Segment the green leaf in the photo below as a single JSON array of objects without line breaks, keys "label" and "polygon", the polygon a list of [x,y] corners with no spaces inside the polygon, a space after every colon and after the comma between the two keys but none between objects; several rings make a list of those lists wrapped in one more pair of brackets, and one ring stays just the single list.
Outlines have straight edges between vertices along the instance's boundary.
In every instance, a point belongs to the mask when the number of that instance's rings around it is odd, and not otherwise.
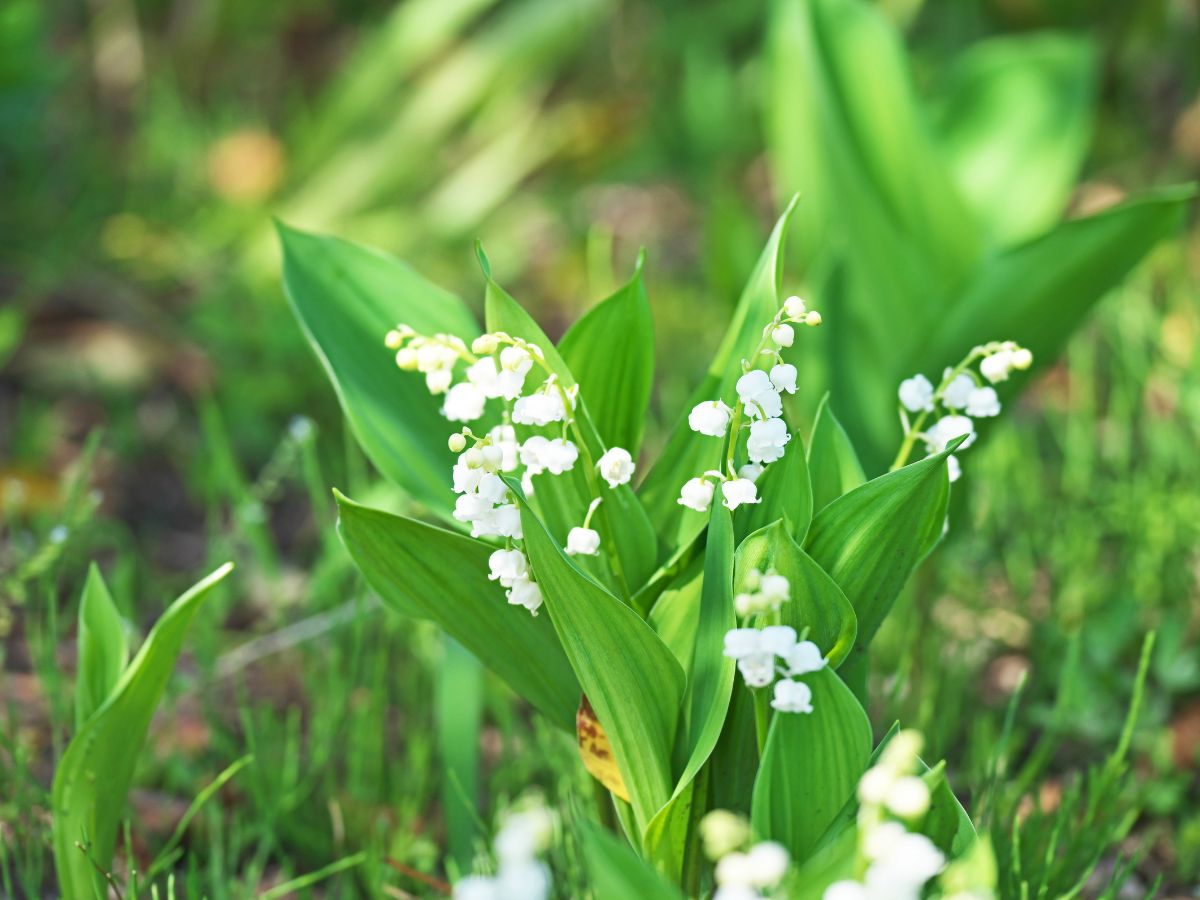
[{"label": "green leaf", "polygon": [[922,761],[918,761],[922,770],[922,777],[930,791],[930,807],[922,823],[921,831],[925,834],[951,859],[959,857],[977,842],[977,834],[970,817],[953,792],[945,775],[945,763],[941,762],[931,768]]},{"label": "green leaf", "polygon": [[780,607],[781,624],[793,627],[799,633],[809,629],[809,639],[815,642],[833,668],[839,666],[854,645],[857,625],[854,609],[839,586],[793,539],[780,520],[749,535],[738,548],[735,585],[735,594],[746,591],[745,581],[751,570],[763,571],[769,568],[788,578],[791,597]]},{"label": "green leaf", "polygon": [[793,437],[786,446],[783,458],[767,466],[757,483],[759,496],[763,502],[741,507],[735,519],[737,536],[742,537],[782,518],[790,534],[798,541],[803,541],[812,519],[814,498],[803,443],[789,423]]},{"label": "green leaf", "polygon": [[684,668],[691,665],[699,622],[699,611],[704,580],[704,557],[700,555],[693,559],[671,582],[668,588],[659,595],[649,614],[648,619],[652,627]]},{"label": "green leaf", "polygon": [[[535,477],[533,499],[536,508],[556,541],[563,544],[571,527],[582,523],[593,496],[593,486],[597,486],[603,498],[594,518],[594,527],[601,535],[602,554],[615,547],[624,577],[624,585],[617,579],[615,585],[626,600],[652,576],[658,562],[658,537],[641,503],[627,484],[611,489],[594,472],[590,477],[585,471],[587,454],[595,462],[605,448],[592,421],[585,397],[580,397],[574,413],[583,438],[580,460],[571,472],[560,476],[546,475]],[[491,278],[486,258],[478,248],[487,281],[485,304],[488,332],[502,331],[530,342],[543,350],[546,364],[567,389],[577,383],[569,367],[544,332],[522,307]],[[518,433],[527,431],[519,426]]]},{"label": "green leaf", "polygon": [[805,547],[809,555],[839,585],[854,608],[858,623],[857,645],[865,650],[913,570],[943,532],[950,489],[945,460],[949,450],[875,479],[851,491],[825,507],[814,519]]},{"label": "green leaf", "polygon": [[668,648],[637,613],[582,572],[554,541],[517,486],[510,484],[520,504],[526,550],[551,619],[578,679],[611,743],[640,829],[671,795],[670,759],[684,691],[684,674]]},{"label": "green leaf", "polygon": [[702,514],[687,510],[677,503],[681,486],[690,478],[717,467],[725,447],[724,441],[691,431],[686,415],[697,402],[732,397],[733,387],[741,373],[740,360],[752,354],[761,337],[762,329],[779,309],[784,245],[788,224],[798,202],[794,197],[777,222],[737,304],[731,322],[700,386],[692,396],[658,460],[639,488],[639,493],[656,531],[672,546],[685,542],[704,525]]},{"label": "green leaf", "polygon": [[1005,252],[987,262],[968,286],[929,342],[912,360],[921,362],[911,371],[938,371],[941,364],[955,362],[972,345],[996,339],[1012,339],[1034,351],[1035,367],[1052,364],[1065,340],[1095,303],[1118,283],[1159,240],[1180,228],[1188,201],[1197,194],[1194,185],[1159,189],[1108,211],[1065,223],[1045,236]]},{"label": "green leaf", "polygon": [[[858,0],[776,0],[768,32],[769,97],[767,110],[768,142],[773,166],[783,193],[799,191],[805,200],[798,224],[806,247],[838,245],[877,252],[884,241],[887,259],[904,255],[896,239],[903,235],[908,255],[940,280],[952,280],[966,272],[980,250],[978,230],[951,181],[917,103],[901,38],[881,10]],[[930,300],[913,296],[905,301],[928,305]]]},{"label": "green leaf", "polygon": [[415,605],[558,727],[573,731],[581,689],[551,625],[544,616],[531,616],[523,609],[508,605],[501,586],[488,578],[490,555],[495,548],[483,542],[408,518],[365,507],[335,492],[340,514],[339,532],[349,553],[371,586],[386,602],[404,611],[408,605]]},{"label": "green leaf", "polygon": [[834,500],[866,482],[866,477],[849,437],[833,412],[827,393],[821,400],[816,416],[810,441],[808,460],[808,469],[811,481],[813,514],[818,513]]},{"label": "green leaf", "polygon": [[1057,223],[1067,204],[1090,145],[1095,109],[1096,55],[1092,42],[1078,35],[1037,33],[995,38],[979,42],[962,53],[941,83],[942,99],[936,114],[949,167],[963,195],[994,242],[1003,246],[1038,235]]},{"label": "green leaf", "polygon": [[107,588],[98,567],[93,562],[90,567],[81,600],[78,616],[78,663],[75,704],[75,727],[77,732],[108,697],[117,683],[128,660],[128,648],[124,624]]},{"label": "green leaf", "polygon": [[662,879],[627,843],[586,820],[580,820],[579,824],[584,854],[588,869],[590,887],[595,900],[628,900],[635,897],[644,900],[682,900],[682,896],[676,888]]},{"label": "green leaf", "polygon": [[[118,824],[123,814],[128,791],[149,724],[171,674],[189,626],[209,591],[233,569],[232,564],[225,564],[186,592],[165,611],[106,699],[74,735],[56,769],[52,791],[54,853],[59,889],[64,897],[87,898],[106,895],[107,889],[95,866],[110,871]],[[86,845],[86,855],[75,843]]]},{"label": "green leaf", "polygon": [[580,385],[580,392],[599,437],[606,447],[621,446],[637,458],[653,382],[654,368],[654,344],[653,321],[642,275],[643,257],[639,256],[635,272],[629,283],[595,306],[570,327],[559,343],[559,351]]},{"label": "green leaf", "polygon": [[785,845],[797,864],[806,860],[855,789],[871,754],[871,727],[864,710],[835,672],[827,668],[804,677],[813,691],[812,714],[774,713],[754,787],[751,820],[757,834]]},{"label": "green leaf", "polygon": [[733,606],[734,539],[731,512],[723,505],[719,487],[711,504],[703,575],[698,607],[691,611],[696,623],[684,700],[684,718],[676,745],[676,769],[681,771],[670,801],[659,811],[647,827],[644,843],[646,850],[666,872],[679,876],[687,862],[688,833],[693,817],[693,801],[697,777],[715,748],[725,723],[734,683],[735,662],[723,654],[724,635],[737,624]]},{"label": "green leaf", "polygon": [[467,308],[458,298],[422,278],[406,264],[381,252],[334,238],[304,233],[280,224],[278,230],[284,253],[284,284],[294,312],[329,377],[355,437],[372,463],[390,480],[432,511],[448,518],[454,502],[449,473],[455,460],[445,444],[452,427],[439,413],[441,401],[428,393],[421,374],[400,371],[383,343],[387,330],[402,322],[423,333],[450,332],[470,342],[479,330]]}]

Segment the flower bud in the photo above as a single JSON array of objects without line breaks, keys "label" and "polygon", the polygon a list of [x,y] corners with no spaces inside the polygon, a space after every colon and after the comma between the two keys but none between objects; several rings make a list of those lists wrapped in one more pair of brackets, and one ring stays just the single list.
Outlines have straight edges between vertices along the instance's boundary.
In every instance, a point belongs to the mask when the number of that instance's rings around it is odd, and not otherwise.
[{"label": "flower bud", "polygon": [[487,333],[476,338],[471,345],[472,352],[481,355],[490,355],[494,353],[498,346],[498,340],[494,334]]},{"label": "flower bud", "polygon": [[413,371],[417,369],[418,365],[418,358],[417,351],[410,347],[406,347],[398,350],[396,354],[396,363],[399,368],[406,371]]},{"label": "flower bud", "polygon": [[814,310],[807,313],[805,320],[805,324],[812,327],[815,327],[820,325],[822,321],[822,317],[820,313]]},{"label": "flower bud", "polygon": [[474,469],[481,468],[484,463],[484,456],[482,451],[478,448],[472,448],[463,453],[460,459],[463,464],[468,468]]},{"label": "flower bud", "polygon": [[807,307],[805,301],[798,296],[793,295],[788,297],[784,303],[784,310],[788,317],[795,319],[801,319],[807,312]]},{"label": "flower bud", "polygon": [[393,329],[388,331],[385,337],[385,344],[389,350],[398,350],[405,341],[405,337],[399,330]]},{"label": "flower bud", "polygon": [[1013,351],[1011,358],[1011,363],[1013,367],[1019,370],[1026,370],[1031,367],[1033,360],[1032,352],[1026,348],[1019,348]]},{"label": "flower bud", "polygon": [[465,448],[466,444],[466,439],[462,433],[453,433],[448,440],[448,446],[451,452],[458,453],[462,452]]},{"label": "flower bud", "polygon": [[749,823],[741,816],[726,810],[713,810],[703,817],[700,823],[700,831],[705,853],[710,860],[717,860],[736,850],[750,840],[751,834]]},{"label": "flower bud", "polygon": [[773,329],[771,335],[771,339],[782,347],[788,347],[792,346],[794,339],[794,330],[789,324],[780,324]]}]

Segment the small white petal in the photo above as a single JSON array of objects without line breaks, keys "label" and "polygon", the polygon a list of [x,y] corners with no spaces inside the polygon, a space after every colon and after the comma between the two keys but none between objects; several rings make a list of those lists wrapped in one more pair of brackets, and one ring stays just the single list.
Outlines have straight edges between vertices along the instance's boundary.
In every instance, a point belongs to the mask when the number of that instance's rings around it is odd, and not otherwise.
[{"label": "small white petal", "polygon": [[726,481],[722,488],[723,504],[732,511],[742,505],[758,503],[762,501],[757,496],[757,490],[754,482],[741,478]]},{"label": "small white petal", "polygon": [[592,529],[579,526],[572,528],[568,534],[566,549],[567,555],[597,555],[600,544],[600,534]]},{"label": "small white petal", "polygon": [[808,685],[802,682],[784,679],[776,682],[771,707],[781,712],[809,714],[813,712],[812,699],[812,692]]},{"label": "small white petal", "polygon": [[918,374],[901,382],[899,390],[899,398],[902,405],[911,412],[929,411],[933,409],[933,403],[934,387],[924,375]]},{"label": "small white petal", "polygon": [[705,512],[710,508],[714,493],[714,487],[712,483],[704,479],[696,477],[689,480],[682,486],[680,498],[676,501],[681,505],[700,512]]},{"label": "small white petal", "polygon": [[613,447],[603,454],[597,464],[599,472],[612,488],[629,483],[636,467],[629,452],[621,447]]}]

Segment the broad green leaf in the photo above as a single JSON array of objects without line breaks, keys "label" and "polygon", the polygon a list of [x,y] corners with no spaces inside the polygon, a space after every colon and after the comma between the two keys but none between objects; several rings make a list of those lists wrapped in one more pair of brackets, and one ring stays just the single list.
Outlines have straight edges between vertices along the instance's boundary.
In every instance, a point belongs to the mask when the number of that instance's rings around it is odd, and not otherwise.
[{"label": "broad green leaf", "polygon": [[704,558],[701,554],[692,560],[684,570],[677,575],[670,585],[657,599],[648,616],[649,623],[684,668],[691,665],[699,622],[699,613],[704,572]]},{"label": "broad green leaf", "polygon": [[696,623],[684,700],[684,718],[676,743],[676,771],[681,771],[670,800],[656,815],[647,828],[644,843],[646,849],[668,873],[678,877],[687,863],[688,833],[692,818],[697,776],[711,755],[725,724],[734,682],[735,663],[723,654],[724,634],[737,625],[733,604],[734,541],[731,512],[722,504],[719,488],[711,505],[699,606],[693,612]]},{"label": "broad green leaf", "polygon": [[757,773],[759,749],[757,743],[753,691],[736,683],[724,728],[710,761],[713,808],[727,809],[749,816],[754,781]]},{"label": "broad green leaf", "polygon": [[[622,574],[613,573],[618,594],[627,601],[654,573],[658,559],[658,537],[644,507],[627,484],[611,489],[588,465],[588,456],[595,463],[605,449],[591,418],[585,397],[580,397],[574,414],[583,439],[579,461],[571,472],[560,476],[544,475],[535,478],[533,502],[557,543],[563,544],[571,527],[581,525],[595,491],[604,498],[593,518],[594,527],[601,535],[601,554],[617,553]],[[569,388],[578,382],[557,349],[529,314],[491,278],[486,257],[480,248],[479,255],[487,281],[485,304],[488,332],[502,331],[530,342],[543,350],[546,364],[564,386]],[[544,376],[536,367],[528,380]],[[519,426],[518,433],[527,431]]]},{"label": "broad green leaf", "polygon": [[790,534],[798,541],[803,541],[811,522],[813,511],[813,492],[803,443],[794,429],[788,424],[793,436],[785,449],[784,457],[769,465],[757,482],[760,503],[741,507],[735,517],[736,535],[742,537],[782,518]]},{"label": "broad green leaf", "polygon": [[858,857],[858,838],[857,831],[852,820],[850,826],[839,831],[836,839],[829,843],[820,845],[806,861],[786,878],[783,886],[790,900],[822,900],[827,889],[831,884],[844,880],[855,880],[859,874],[856,868]]},{"label": "broad green leaf", "polygon": [[737,625],[733,601],[734,554],[735,550],[731,512],[723,505],[719,486],[711,505],[697,627],[685,696],[686,709],[683,736],[684,763],[680,783],[690,781],[708,757],[716,743],[725,719],[734,680],[735,663],[723,653],[725,633]]},{"label": "broad green leaf", "polygon": [[697,854],[698,846],[694,836],[699,820],[706,810],[704,799],[708,781],[708,769],[702,766],[694,776],[678,784],[671,798],[646,826],[642,843],[643,855],[655,865],[656,869],[675,882],[685,882],[688,873],[700,864]]},{"label": "broad green leaf", "polygon": [[808,629],[809,639],[816,643],[833,668],[839,666],[853,647],[857,628],[856,617],[850,602],[835,581],[795,542],[782,522],[778,521],[749,535],[738,548],[735,585],[735,594],[745,591],[744,583],[750,571],[772,569],[789,579],[791,598],[782,605],[780,612],[781,624],[792,626],[799,634]]},{"label": "broad green leaf", "polygon": [[740,361],[751,355],[761,338],[763,328],[778,310],[782,302],[779,293],[782,274],[784,243],[788,225],[797,203],[794,197],[776,224],[736,306],[731,322],[700,386],[688,402],[655,466],[649,472],[638,491],[656,531],[672,546],[685,542],[703,527],[704,517],[677,504],[681,486],[690,478],[717,467],[725,448],[724,440],[698,434],[690,429],[686,415],[697,402],[722,398],[728,401],[733,399],[733,387],[741,372]]},{"label": "broad green leaf", "polygon": [[[59,889],[65,898],[89,898],[106,895],[107,889],[96,868],[110,872],[118,825],[125,808],[126,797],[149,725],[179,655],[187,630],[208,592],[232,570],[232,564],[226,564],[188,590],[165,611],[106,699],[74,735],[56,769],[52,791],[54,853]],[[86,854],[76,846],[77,842],[88,848]]]},{"label": "broad green leaf", "polygon": [[569,328],[557,347],[574,376],[578,379],[587,410],[602,442],[607,447],[623,447],[637,459],[653,382],[654,368],[654,345],[653,322],[642,275],[644,256],[639,256],[635,272],[630,282],[590,310]]},{"label": "broad green leaf", "polygon": [[803,677],[813,691],[812,714],[775,713],[770,726],[753,792],[752,823],[758,835],[783,843],[798,864],[806,860],[855,789],[871,754],[871,727],[864,710],[835,672],[827,668]]},{"label": "broad green leaf", "polygon": [[589,875],[589,885],[595,900],[629,900],[634,897],[643,900],[682,900],[682,896],[676,888],[667,882],[630,847],[628,843],[585,820],[580,820],[580,825],[583,849]]},{"label": "broad green leaf", "polygon": [[523,609],[509,605],[499,584],[489,579],[489,556],[496,549],[486,543],[418,521],[362,506],[335,491],[339,509],[339,531],[346,548],[372,588],[389,604],[404,609],[416,606],[558,727],[573,731],[580,688],[551,625],[544,616],[533,616]]},{"label": "broad green leaf", "polygon": [[814,516],[840,496],[865,483],[866,477],[849,437],[832,411],[827,393],[822,399],[815,419],[808,452],[808,467],[812,491],[812,509]]},{"label": "broad green leaf", "polygon": [[669,798],[672,786],[670,768],[672,748],[684,691],[684,675],[668,648],[637,613],[582,572],[555,542],[514,484],[520,505],[526,550],[551,618],[567,656],[612,745],[640,829]]},{"label": "broad green leaf", "polygon": [[75,712],[75,727],[77,732],[108,697],[117,683],[128,660],[128,648],[124,625],[97,566],[93,562],[89,568],[78,614],[78,667],[76,681]]},{"label": "broad green leaf", "polygon": [[977,834],[971,819],[953,792],[945,774],[945,763],[941,762],[931,768],[919,760],[923,778],[930,791],[930,807],[922,823],[921,830],[950,858],[956,858],[968,850],[977,840]]},{"label": "broad green leaf", "polygon": [[1094,303],[1117,284],[1157,242],[1180,227],[1188,201],[1197,194],[1194,184],[1157,190],[1100,214],[1067,222],[1045,236],[1002,253],[986,263],[962,294],[918,357],[925,364],[912,369],[938,371],[941,364],[952,364],[973,345],[995,339],[1012,339],[1034,351],[1035,367],[1053,363],[1063,343]]},{"label": "broad green leaf", "polygon": [[865,650],[912,571],[940,536],[944,526],[950,489],[945,460],[948,450],[875,479],[847,493],[824,508],[814,519],[805,548],[810,556],[840,586],[856,612],[858,626],[857,645]]},{"label": "broad green leaf", "polygon": [[350,427],[369,459],[384,475],[433,512],[448,518],[454,501],[449,474],[455,459],[446,446],[446,436],[455,429],[440,414],[441,399],[430,395],[420,374],[400,371],[383,342],[388,329],[402,322],[423,333],[450,332],[470,342],[479,330],[465,305],[456,297],[422,278],[405,263],[372,249],[330,237],[308,234],[279,224],[279,236],[284,252],[284,283],[292,308],[332,383]]},{"label": "broad green leaf", "polygon": [[1096,55],[1092,43],[1081,35],[1037,33],[995,38],[979,42],[962,53],[940,84],[941,99],[936,116],[950,171],[981,224],[995,243],[1004,246],[1038,235],[1056,224],[1065,208],[1090,144],[1094,118]]}]

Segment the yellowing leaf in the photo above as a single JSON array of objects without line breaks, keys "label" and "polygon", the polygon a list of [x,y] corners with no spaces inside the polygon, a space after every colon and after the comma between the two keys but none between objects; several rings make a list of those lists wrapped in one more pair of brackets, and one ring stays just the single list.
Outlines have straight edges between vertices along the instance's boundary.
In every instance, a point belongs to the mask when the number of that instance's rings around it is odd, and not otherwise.
[{"label": "yellowing leaf", "polygon": [[586,770],[611,792],[626,802],[631,801],[613,752],[612,746],[587,697],[583,695],[576,716],[576,730],[580,755]]}]

